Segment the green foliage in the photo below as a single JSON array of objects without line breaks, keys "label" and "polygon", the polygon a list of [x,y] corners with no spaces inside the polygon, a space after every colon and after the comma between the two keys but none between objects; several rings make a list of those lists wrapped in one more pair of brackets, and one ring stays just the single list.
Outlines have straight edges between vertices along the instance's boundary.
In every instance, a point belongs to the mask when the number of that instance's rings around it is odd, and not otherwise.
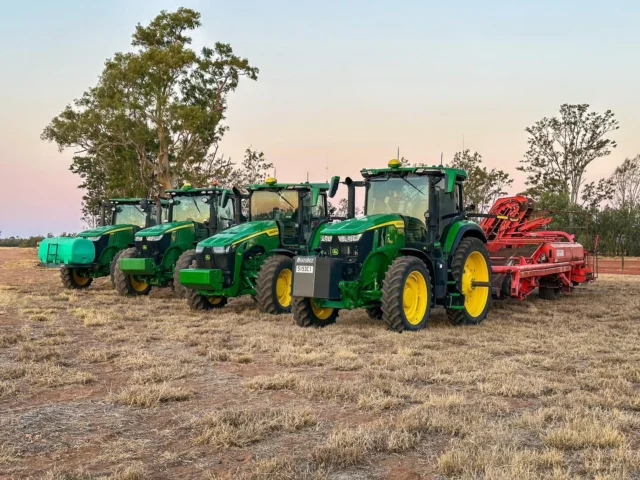
[{"label": "green foliage", "polygon": [[236,90],[242,77],[257,80],[258,69],[250,65],[248,60],[235,55],[230,45],[218,42],[212,47],[205,47],[198,53],[190,48],[191,38],[188,33],[201,26],[199,13],[186,8],[180,8],[174,12],[163,11],[146,26],[138,25],[132,37],[132,52],[117,53],[107,61],[96,85],[88,90],[51,121],[41,134],[44,140],[55,142],[61,150],[72,148],[76,151],[71,170],[82,178],[81,187],[88,191],[84,204],[84,215],[91,215],[99,201],[114,196],[144,196],[162,192],[187,180],[194,184],[205,184],[213,177],[225,178],[233,173],[233,165],[230,159],[217,156],[218,144],[228,127],[224,123],[228,95]]},{"label": "green foliage", "polygon": [[513,181],[508,174],[502,170],[493,169],[489,170],[482,165],[482,156],[477,152],[471,154],[469,149],[465,149],[464,151],[455,153],[453,160],[449,166],[453,168],[461,169],[466,171],[468,175],[468,179],[464,182],[464,196],[466,205],[475,204],[477,212],[487,212],[496,199],[507,194],[506,189],[512,185]]},{"label": "green foliage", "polygon": [[[544,192],[553,192],[557,194],[567,194],[572,205],[578,204],[580,190],[583,185],[586,169],[596,159],[611,154],[611,149],[617,146],[615,141],[605,137],[610,133],[618,129],[619,125],[612,112],[608,110],[603,113],[591,112],[587,104],[570,105],[562,104],[559,117],[544,118],[527,128],[529,148],[517,169],[528,174],[527,181],[529,188],[526,193],[537,198]],[[586,202],[594,199],[593,195],[599,188],[606,192],[607,185],[603,184],[599,185],[589,184]]]}]

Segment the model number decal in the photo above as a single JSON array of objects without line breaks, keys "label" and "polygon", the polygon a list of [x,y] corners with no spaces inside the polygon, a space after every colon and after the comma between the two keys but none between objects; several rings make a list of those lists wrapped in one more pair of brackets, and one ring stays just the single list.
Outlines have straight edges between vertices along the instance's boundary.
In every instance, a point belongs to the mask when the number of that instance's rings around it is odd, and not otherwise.
[{"label": "model number decal", "polygon": [[297,265],[296,268],[296,273],[313,273],[314,271],[314,267],[310,265]]}]

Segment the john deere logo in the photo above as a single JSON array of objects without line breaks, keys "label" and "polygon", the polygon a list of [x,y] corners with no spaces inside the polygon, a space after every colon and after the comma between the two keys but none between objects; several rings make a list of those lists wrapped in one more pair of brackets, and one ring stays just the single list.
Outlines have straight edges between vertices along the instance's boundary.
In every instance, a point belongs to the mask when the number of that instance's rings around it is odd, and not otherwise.
[{"label": "john deere logo", "polygon": [[332,251],[332,255],[336,256],[340,253],[339,252],[338,248],[333,248]]},{"label": "john deere logo", "polygon": [[148,247],[146,244],[142,246],[143,250],[146,250]]},{"label": "john deere logo", "polygon": [[210,254],[206,254],[205,256],[205,260],[209,261],[211,259],[211,255]]}]

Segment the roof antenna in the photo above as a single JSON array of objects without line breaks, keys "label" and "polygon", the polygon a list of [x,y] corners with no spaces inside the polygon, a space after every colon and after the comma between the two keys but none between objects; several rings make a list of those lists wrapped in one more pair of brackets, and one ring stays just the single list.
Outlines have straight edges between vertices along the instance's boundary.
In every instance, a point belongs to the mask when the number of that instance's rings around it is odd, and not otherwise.
[{"label": "roof antenna", "polygon": [[397,152],[397,160],[400,161],[400,152],[399,147],[398,145]]},{"label": "roof antenna", "polygon": [[309,183],[309,172],[307,172],[306,177],[306,182]]},{"label": "roof antenna", "polygon": [[325,154],[325,175],[326,179],[325,182],[328,183],[328,155],[326,151]]},{"label": "roof antenna", "polygon": [[444,166],[443,165],[443,152],[441,152],[440,167]]}]

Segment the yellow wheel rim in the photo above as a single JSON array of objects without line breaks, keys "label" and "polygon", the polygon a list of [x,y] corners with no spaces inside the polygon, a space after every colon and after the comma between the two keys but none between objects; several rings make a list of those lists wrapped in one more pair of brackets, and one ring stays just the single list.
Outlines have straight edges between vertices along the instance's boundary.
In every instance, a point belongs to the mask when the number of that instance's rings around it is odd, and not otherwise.
[{"label": "yellow wheel rim", "polygon": [[210,304],[212,305],[216,305],[220,304],[223,300],[224,297],[220,296],[218,297],[205,297]]},{"label": "yellow wheel rim", "polygon": [[80,286],[84,286],[85,285],[89,282],[90,278],[81,276],[77,273],[75,269],[71,270],[72,277],[75,283]]},{"label": "yellow wheel rim", "polygon": [[329,307],[322,307],[317,305],[314,299],[310,299],[311,308],[314,314],[318,320],[327,320],[332,314],[335,308]]},{"label": "yellow wheel rim", "polygon": [[467,313],[473,317],[477,317],[482,314],[489,298],[490,288],[485,286],[474,287],[473,282],[489,282],[489,267],[483,255],[479,251],[475,251],[470,254],[465,263],[462,278],[462,292],[465,298],[465,307]]},{"label": "yellow wheel rim", "polygon": [[422,273],[418,271],[412,271],[407,277],[403,291],[403,308],[406,319],[411,325],[418,325],[423,319],[426,313],[428,303],[428,289],[426,280]]},{"label": "yellow wheel rim", "polygon": [[137,292],[142,292],[146,290],[148,286],[147,282],[136,280],[133,275],[129,276],[130,283],[133,289]]},{"label": "yellow wheel rim", "polygon": [[290,269],[282,269],[279,274],[276,283],[276,296],[279,303],[282,307],[288,307],[291,302],[291,294],[292,272]]}]

